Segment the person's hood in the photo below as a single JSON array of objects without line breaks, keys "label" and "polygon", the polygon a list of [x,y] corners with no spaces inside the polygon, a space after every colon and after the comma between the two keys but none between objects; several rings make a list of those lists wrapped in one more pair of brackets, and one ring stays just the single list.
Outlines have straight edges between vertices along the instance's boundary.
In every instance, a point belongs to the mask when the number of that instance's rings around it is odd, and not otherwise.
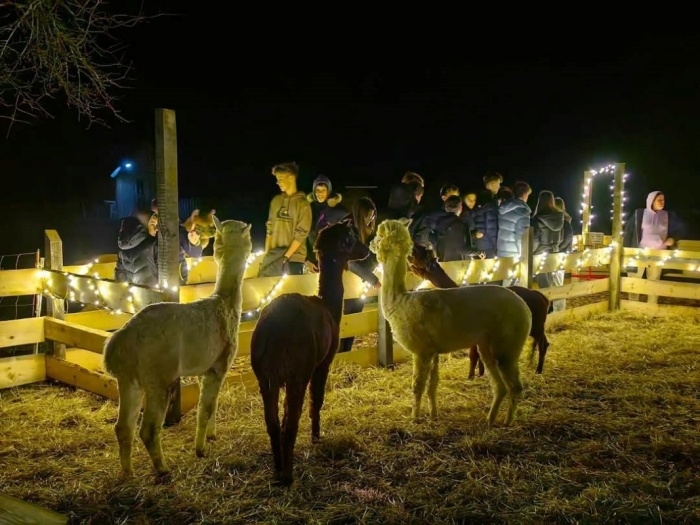
[{"label": "person's hood", "polygon": [[565,220],[563,211],[556,210],[536,215],[538,219],[548,228],[553,231],[559,231],[563,228]]},{"label": "person's hood", "polygon": [[135,217],[127,217],[122,220],[118,236],[118,245],[119,249],[126,250],[131,249],[137,246],[150,236],[146,227]]},{"label": "person's hood", "polygon": [[522,208],[527,209],[528,215],[531,211],[527,203],[520,199],[511,198],[501,203],[498,209],[500,215],[504,215],[518,208]]},{"label": "person's hood", "polygon": [[331,207],[334,207],[342,201],[342,196],[340,193],[333,195],[332,190],[332,184],[330,180],[327,176],[323,175],[319,175],[313,182],[312,187],[312,192],[307,195],[307,200],[311,203],[318,202],[315,195],[316,186],[319,184],[324,184],[328,189],[328,197],[326,201],[321,204],[326,204]]},{"label": "person's hood", "polygon": [[313,182],[312,187],[312,193],[315,193],[316,187],[317,185],[322,184],[326,185],[328,191],[328,195],[332,195],[332,185],[330,180],[327,176],[323,175],[319,175]]},{"label": "person's hood", "polygon": [[663,193],[660,191],[653,191],[648,194],[646,201],[646,209],[650,211],[654,211],[652,208],[653,203],[658,194]]}]

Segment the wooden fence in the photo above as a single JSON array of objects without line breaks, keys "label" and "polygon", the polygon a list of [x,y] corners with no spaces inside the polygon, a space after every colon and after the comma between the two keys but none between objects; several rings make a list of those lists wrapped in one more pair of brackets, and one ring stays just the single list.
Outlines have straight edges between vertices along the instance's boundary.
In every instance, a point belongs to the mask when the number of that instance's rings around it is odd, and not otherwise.
[{"label": "wooden fence", "polygon": [[[0,296],[12,296],[42,294],[48,299],[49,316],[0,322],[0,349],[25,344],[52,343],[46,353],[0,359],[0,389],[52,379],[84,389],[111,399],[118,399],[117,384],[102,369],[102,353],[105,340],[143,306],[162,300],[164,291],[112,281],[114,263],[108,259],[82,266],[62,266],[61,245],[57,232],[48,230],[46,234],[46,268],[0,271]],[[523,259],[501,258],[443,263],[443,268],[457,283],[474,284],[518,276],[522,283],[532,286],[532,277],[538,273],[563,270],[569,273],[588,268],[608,271],[606,277],[541,290],[550,299],[570,299],[604,293],[608,294],[585,305],[550,314],[547,323],[613,309],[643,311],[649,314],[680,313],[700,319],[700,309],[684,306],[673,306],[622,300],[621,292],[700,300],[700,285],[693,282],[652,281],[633,277],[621,277],[624,267],[658,266],[694,277],[700,272],[700,241],[682,241],[678,250],[659,251],[621,248],[615,243],[605,247],[568,253],[532,256],[528,248]],[[350,272],[344,274],[345,298],[364,298],[368,301],[363,312],[342,316],[341,337],[379,333],[377,346],[339,354],[335,361],[356,363],[364,366],[388,365],[407,359],[409,354],[397,344],[393,345],[390,332],[378,330],[383,323],[375,300],[376,292]],[[292,291],[311,296],[317,292],[318,276],[314,274],[296,276],[256,278],[261,253],[251,255],[243,284],[243,308],[246,313],[241,321],[237,362],[249,356],[251,338],[259,309],[274,296]],[[190,284],[178,288],[180,301],[187,304],[213,292],[216,265],[210,256],[190,261]],[[186,411],[197,405],[198,385],[191,383],[181,386],[181,411]],[[235,363],[227,381],[252,386],[256,383],[251,372],[235,372],[242,368]],[[429,283],[409,274],[407,278],[407,289],[431,288]],[[65,301],[81,302],[87,307],[79,313],[65,313]],[[529,246],[527,234],[524,238],[524,248]]]}]

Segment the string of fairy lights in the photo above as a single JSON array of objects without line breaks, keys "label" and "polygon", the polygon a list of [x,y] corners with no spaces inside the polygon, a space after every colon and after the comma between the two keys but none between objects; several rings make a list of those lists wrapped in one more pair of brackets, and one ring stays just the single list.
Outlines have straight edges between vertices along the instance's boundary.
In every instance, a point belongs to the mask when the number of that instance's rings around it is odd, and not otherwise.
[{"label": "string of fairy lights", "polygon": [[[586,232],[591,225],[595,216],[592,212],[594,208],[592,204],[592,190],[595,177],[601,175],[614,175],[617,165],[611,164],[599,169],[592,169],[587,171],[584,183],[581,206],[579,212],[582,217],[580,222],[583,226],[583,230]],[[624,172],[623,176],[622,187],[621,216],[624,218],[624,204],[627,199],[624,192],[624,183],[630,174]],[[611,191],[611,196],[614,202],[615,185],[611,184],[609,187]],[[610,219],[614,221],[614,209],[610,209]],[[624,226],[624,219],[622,219],[622,223]]]},{"label": "string of fairy lights", "polygon": [[[151,302],[158,302],[165,288],[175,292],[180,291],[177,285],[169,287],[167,282],[152,288],[100,278],[99,272],[89,272],[100,260],[96,260],[81,267],[80,274],[44,270],[40,272],[42,294],[48,298],[64,301],[66,310],[69,302],[92,306],[116,314],[126,313],[133,314]],[[585,266],[597,266],[609,264],[613,246],[598,249],[586,248],[582,251],[552,254],[545,253],[536,255],[533,260],[533,276],[544,272],[564,270],[568,267],[579,270]],[[459,282],[462,287],[472,282],[482,284],[490,282],[497,278],[515,278],[520,276],[522,265],[519,257],[502,259],[494,257],[490,266],[487,260],[472,259],[467,262]],[[681,252],[677,250],[659,257],[651,257],[648,249],[642,249],[624,264],[628,266],[645,262],[663,266],[674,259],[681,259],[676,263],[685,265],[685,270],[700,271],[700,261],[689,261],[680,257]],[[244,312],[244,317],[249,319],[255,316],[281,292],[289,275],[283,274],[259,301],[256,307]],[[616,166],[608,166],[602,170],[592,170],[584,190],[584,197],[590,192],[593,176],[600,173],[610,173]],[[371,283],[362,280],[359,297],[363,300],[367,299],[372,288]],[[246,269],[264,254],[261,250],[250,254],[245,265]],[[190,270],[203,262],[203,258],[187,260]],[[415,289],[422,289],[430,286],[430,281],[423,281]],[[54,281],[58,275],[66,279],[62,284]],[[381,263],[375,270],[376,276],[382,273]],[[477,279],[473,279],[473,273],[482,266]],[[502,261],[509,269],[503,274]],[[576,255],[574,260],[568,259],[571,254]],[[553,256],[556,264],[551,265]]]}]

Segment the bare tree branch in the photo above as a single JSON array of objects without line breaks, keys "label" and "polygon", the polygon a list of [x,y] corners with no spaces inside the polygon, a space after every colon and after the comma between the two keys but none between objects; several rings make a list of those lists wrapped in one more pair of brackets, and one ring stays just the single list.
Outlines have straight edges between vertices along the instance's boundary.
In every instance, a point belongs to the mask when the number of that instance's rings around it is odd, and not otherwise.
[{"label": "bare tree branch", "polygon": [[126,45],[114,34],[135,26],[147,18],[140,13],[136,15],[110,14],[106,0],[0,0],[0,117],[9,120],[8,135],[13,124],[19,122],[28,123],[39,118],[48,118],[52,116],[49,110],[54,99],[61,99],[90,124],[97,123],[108,125],[108,120],[126,121],[117,108],[115,92],[127,87],[131,65],[125,61],[123,54]]}]

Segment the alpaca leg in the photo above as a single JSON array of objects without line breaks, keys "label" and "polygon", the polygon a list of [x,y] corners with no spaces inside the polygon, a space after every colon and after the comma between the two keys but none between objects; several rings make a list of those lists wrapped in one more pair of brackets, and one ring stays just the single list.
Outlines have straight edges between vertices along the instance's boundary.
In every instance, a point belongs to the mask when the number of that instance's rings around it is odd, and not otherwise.
[{"label": "alpaca leg", "polygon": [[477,364],[479,360],[478,347],[475,345],[469,349],[469,355],[470,365],[468,379],[473,380],[475,376],[475,371]]},{"label": "alpaca leg", "polygon": [[532,342],[530,354],[528,363],[529,361],[530,365],[534,359],[535,351],[538,347],[538,339],[535,337],[533,337]]},{"label": "alpaca leg", "polygon": [[325,393],[325,388],[329,371],[327,367],[321,365],[314,370],[310,384],[310,402],[309,415],[311,419],[311,430],[312,442],[318,442],[320,439],[320,413],[323,406]]},{"label": "alpaca leg", "polygon": [[197,424],[195,444],[195,450],[197,457],[204,457],[205,438],[210,436],[215,438],[215,415],[219,393],[225,376],[219,369],[212,369],[207,372],[202,379],[200,386],[200,393],[197,411]]},{"label": "alpaca leg", "polygon": [[299,423],[303,407],[304,398],[308,382],[288,385],[285,398],[285,413],[281,436],[283,467],[280,480],[283,484],[291,484],[293,480],[293,465],[294,449],[299,427]]},{"label": "alpaca leg", "polygon": [[124,475],[129,476],[133,474],[131,457],[133,441],[138,417],[141,408],[143,391],[134,383],[123,381],[119,383],[119,414],[115,427],[115,431],[119,445],[120,461]]},{"label": "alpaca leg", "polygon": [[493,398],[491,407],[488,416],[489,424],[493,424],[497,414],[507,392],[506,385],[501,377],[499,366],[496,362],[492,348],[488,345],[482,345],[480,355],[481,359],[484,363],[489,372],[493,393]]},{"label": "alpaca leg", "polygon": [[514,418],[519,400],[523,390],[523,386],[520,377],[519,365],[517,359],[512,362],[499,364],[499,369],[507,390],[509,399],[509,406],[505,422],[506,425],[510,425]]},{"label": "alpaca leg", "polygon": [[277,387],[271,387],[260,382],[260,390],[263,401],[266,427],[270,440],[274,463],[275,471],[279,474],[283,469],[281,442],[281,430],[279,418],[278,408],[280,389]]},{"label": "alpaca leg", "polygon": [[484,375],[485,371],[483,360],[479,357],[478,361],[479,375],[481,377]]},{"label": "alpaca leg", "polygon": [[438,417],[438,413],[436,396],[439,380],[439,361],[440,355],[436,353],[432,358],[427,392],[430,405],[430,417],[434,419]]},{"label": "alpaca leg", "polygon": [[430,373],[432,356],[431,354],[419,354],[414,354],[413,367],[413,389],[414,399],[412,413],[414,420],[417,420],[420,416],[420,409],[423,392],[425,391],[427,380]]},{"label": "alpaca leg", "polygon": [[539,351],[539,358],[536,373],[541,374],[543,370],[544,362],[546,354],[548,349],[549,343],[547,339],[546,335],[542,334],[542,336],[537,338],[537,344]]},{"label": "alpaca leg", "polygon": [[168,386],[158,389],[151,389],[146,391],[146,403],[140,433],[140,437],[146,448],[155,468],[159,474],[166,474],[169,470],[165,462],[163,455],[160,436],[163,425],[168,404]]}]

